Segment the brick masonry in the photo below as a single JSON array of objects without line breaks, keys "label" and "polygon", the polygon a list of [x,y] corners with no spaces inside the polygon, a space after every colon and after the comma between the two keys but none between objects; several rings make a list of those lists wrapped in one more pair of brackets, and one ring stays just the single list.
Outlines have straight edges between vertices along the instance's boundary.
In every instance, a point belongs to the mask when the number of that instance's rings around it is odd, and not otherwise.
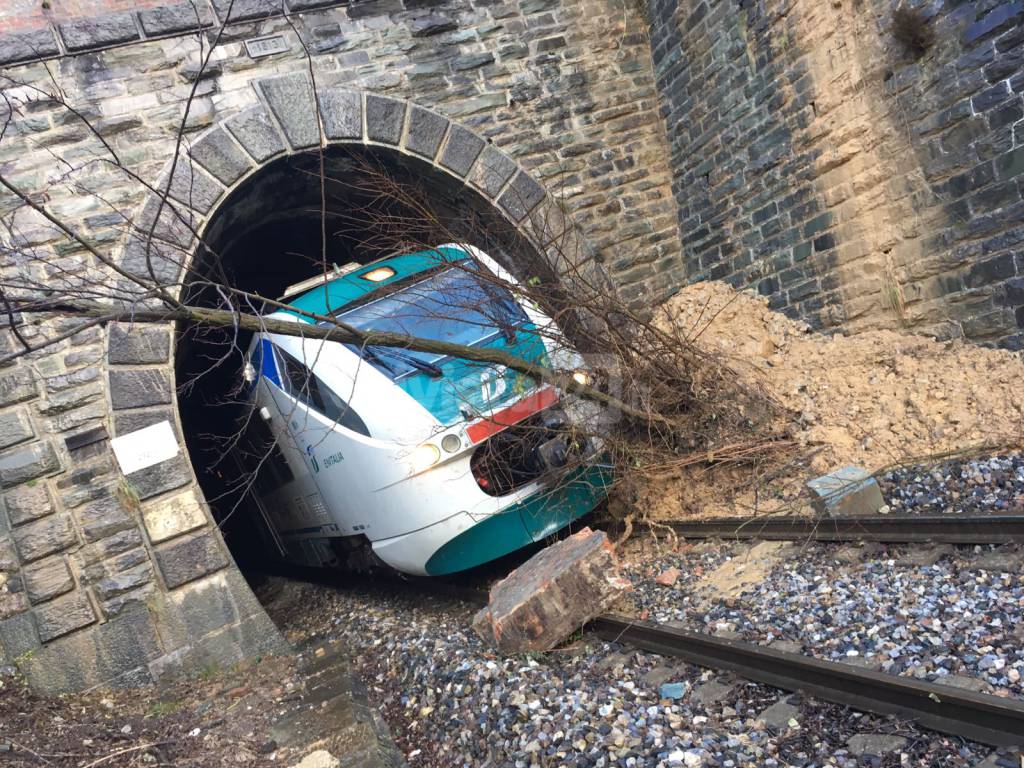
[{"label": "brick masonry", "polygon": [[821,3],[808,0],[763,3],[649,0],[652,55],[670,142],[674,192],[684,244],[684,264],[673,276],[679,280],[722,279],[766,294],[773,305],[818,326],[849,331],[881,326],[903,326],[944,337],[959,336],[1016,349],[1024,345],[1024,259],[1019,248],[1024,240],[1024,126],[1023,5],[1019,2],[917,3],[936,41],[920,58],[905,49],[892,34],[893,2]]},{"label": "brick masonry", "polygon": [[[12,28],[0,44],[10,78],[5,92],[19,107],[0,147],[0,167],[10,179],[36,193],[52,182],[53,154],[74,160],[69,185],[49,187],[47,205],[115,255],[128,272],[174,278],[180,254],[196,247],[190,227],[202,230],[237,186],[282,155],[301,151],[320,142],[302,38],[311,53],[325,140],[329,143],[370,142],[427,163],[454,188],[466,185],[523,230],[571,215],[600,259],[634,301],[642,302],[667,285],[662,273],[681,253],[668,167],[657,161],[668,153],[639,9],[613,0],[458,0],[425,11],[417,1],[373,0],[280,17],[280,3],[239,2],[206,69],[201,64],[190,3],[130,7],[94,1],[90,10],[56,4],[49,26]],[[184,454],[124,477],[110,453],[109,438],[167,419],[181,439],[175,408],[172,330],[137,324],[113,324],[87,331],[0,370],[0,481],[7,489],[0,525],[0,653],[21,666],[40,690],[57,692],[107,682],[131,685],[212,661],[222,663],[267,650],[277,636],[232,563]],[[33,89],[51,87],[52,77],[89,118],[109,148],[136,174],[154,183],[166,178],[177,126],[186,119],[186,150],[169,183],[173,214],[164,206],[148,261],[138,229],[153,222],[158,207],[145,188],[95,159],[109,151],[74,116]],[[18,247],[44,256],[33,265],[80,266],[89,260],[36,217],[17,213]],[[284,39],[285,52],[252,59],[244,42],[275,35]],[[24,337],[37,340],[60,325],[57,320],[21,325]],[[226,4],[200,5],[200,25],[222,19]],[[14,349],[10,333],[0,332],[0,354]],[[0,215],[18,206],[0,195]],[[185,119],[185,102],[194,87],[195,95]]]}]

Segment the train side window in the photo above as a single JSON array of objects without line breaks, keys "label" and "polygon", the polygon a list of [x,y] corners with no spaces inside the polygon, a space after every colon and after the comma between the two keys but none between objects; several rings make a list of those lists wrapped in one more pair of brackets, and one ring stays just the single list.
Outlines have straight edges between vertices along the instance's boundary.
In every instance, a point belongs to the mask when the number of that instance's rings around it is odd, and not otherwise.
[{"label": "train side window", "polygon": [[284,389],[292,396],[309,407],[317,411],[330,420],[348,429],[366,436],[370,436],[369,430],[354,409],[350,406],[319,378],[304,364],[278,346],[277,351],[282,363],[283,373],[282,381]]}]

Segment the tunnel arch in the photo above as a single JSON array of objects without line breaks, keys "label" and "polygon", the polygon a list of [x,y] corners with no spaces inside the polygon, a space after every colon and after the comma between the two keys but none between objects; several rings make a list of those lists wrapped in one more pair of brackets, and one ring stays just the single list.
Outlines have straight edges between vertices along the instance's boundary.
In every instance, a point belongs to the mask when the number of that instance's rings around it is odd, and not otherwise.
[{"label": "tunnel arch", "polygon": [[[504,234],[490,249],[514,274],[546,267],[555,281],[571,279],[583,262],[589,271],[601,268],[561,205],[512,158],[470,129],[415,103],[373,93],[340,88],[317,89],[306,74],[292,74],[253,81],[257,103],[213,125],[166,165],[159,182],[143,202],[122,244],[118,265],[123,274],[173,285],[178,295],[188,287],[187,273],[202,267],[209,249],[231,249],[252,230],[254,220],[266,225],[283,212],[268,205],[259,185],[271,186],[313,158],[378,161],[416,177],[460,207],[482,214]],[[120,436],[167,419],[181,448],[179,456],[127,477],[136,492],[151,540],[151,552],[164,581],[160,599],[169,605],[201,600],[217,608],[181,612],[180,631],[216,641],[190,643],[202,652],[237,658],[264,652],[276,634],[237,568],[199,481],[188,444],[189,430],[176,397],[178,344],[172,323],[161,327],[115,327],[108,336],[107,351],[113,435]],[[169,407],[152,408],[146,393],[167,388]],[[226,629],[211,630],[210,610],[218,611]]]}]

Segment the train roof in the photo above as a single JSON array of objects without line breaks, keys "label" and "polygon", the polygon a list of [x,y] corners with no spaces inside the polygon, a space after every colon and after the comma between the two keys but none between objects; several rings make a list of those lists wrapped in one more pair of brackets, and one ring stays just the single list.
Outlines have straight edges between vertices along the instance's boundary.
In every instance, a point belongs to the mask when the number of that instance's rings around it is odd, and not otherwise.
[{"label": "train roof", "polygon": [[[456,245],[443,245],[432,249],[386,257],[353,270],[303,293],[289,302],[290,306],[305,313],[321,315],[328,315],[375,291],[416,274],[427,271],[447,263],[453,263],[468,257],[467,251]],[[375,281],[367,278],[367,275],[384,267],[394,269],[394,274]],[[299,313],[281,310],[311,324],[313,319]]]}]

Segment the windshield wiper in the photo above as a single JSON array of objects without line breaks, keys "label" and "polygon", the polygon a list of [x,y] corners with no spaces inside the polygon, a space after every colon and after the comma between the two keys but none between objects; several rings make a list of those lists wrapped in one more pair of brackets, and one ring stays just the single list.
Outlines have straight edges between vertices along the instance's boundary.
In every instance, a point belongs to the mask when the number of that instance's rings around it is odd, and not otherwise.
[{"label": "windshield wiper", "polygon": [[414,368],[435,378],[441,378],[444,374],[443,370],[437,365],[422,360],[413,355],[403,353],[391,348],[387,348],[386,353],[398,359]]},{"label": "windshield wiper", "polygon": [[362,353],[366,360],[378,365],[383,368],[393,377],[398,376],[398,371],[390,364],[383,359],[381,355],[372,348],[368,346],[362,347]]}]

